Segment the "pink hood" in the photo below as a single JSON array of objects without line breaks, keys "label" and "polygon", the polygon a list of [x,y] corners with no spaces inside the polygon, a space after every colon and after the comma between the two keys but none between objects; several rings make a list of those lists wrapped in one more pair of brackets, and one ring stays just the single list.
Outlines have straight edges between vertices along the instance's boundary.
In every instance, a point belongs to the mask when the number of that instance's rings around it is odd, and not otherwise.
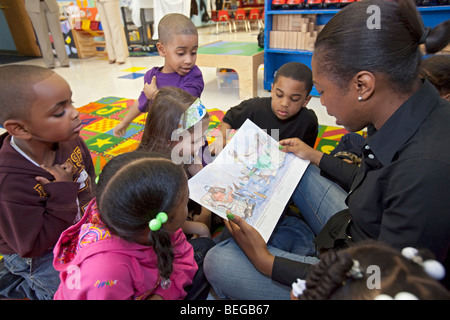
[{"label": "pink hood", "polygon": [[173,271],[170,278],[171,286],[167,289],[162,289],[160,285],[161,280],[157,267],[157,258],[152,247],[129,242],[112,235],[100,219],[95,198],[89,204],[82,219],[76,224],[65,230],[61,235],[54,249],[54,267],[60,274],[61,283],[54,297],[56,299],[82,300],[101,299],[144,299],[152,294],[157,294],[168,300],[182,299],[186,294],[184,287],[190,285],[197,270],[197,265],[194,259],[192,246],[188,243],[184,234],[180,228],[171,236],[174,254]]}]

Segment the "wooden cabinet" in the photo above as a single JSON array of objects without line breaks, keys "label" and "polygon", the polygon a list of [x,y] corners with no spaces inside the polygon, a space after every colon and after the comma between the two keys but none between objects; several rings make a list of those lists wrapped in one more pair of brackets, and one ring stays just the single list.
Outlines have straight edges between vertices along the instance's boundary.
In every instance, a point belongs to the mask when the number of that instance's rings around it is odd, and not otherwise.
[{"label": "wooden cabinet", "polygon": [[73,38],[77,51],[79,58],[86,58],[96,56],[101,56],[99,57],[107,56],[107,53],[105,44],[103,31],[99,30],[101,27],[99,22],[95,21],[85,20],[80,21],[71,21],[70,26],[71,24]]}]

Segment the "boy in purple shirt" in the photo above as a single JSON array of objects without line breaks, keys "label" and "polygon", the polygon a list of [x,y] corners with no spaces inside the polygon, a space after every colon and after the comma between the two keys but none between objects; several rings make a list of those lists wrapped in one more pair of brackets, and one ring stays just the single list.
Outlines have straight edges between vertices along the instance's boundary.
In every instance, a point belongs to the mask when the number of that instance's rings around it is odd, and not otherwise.
[{"label": "boy in purple shirt", "polygon": [[204,87],[203,77],[201,71],[195,64],[197,56],[198,42],[198,35],[196,27],[189,18],[181,14],[175,13],[166,15],[162,18],[158,26],[159,40],[157,47],[159,53],[165,60],[164,67],[154,67],[145,74],[144,79],[145,84],[144,89],[127,114],[122,121],[114,129],[114,135],[118,137],[124,135],[130,123],[138,116],[142,113],[148,111],[147,107],[149,102],[152,101],[157,89],[167,86],[174,86],[182,89],[196,97],[200,97]]}]

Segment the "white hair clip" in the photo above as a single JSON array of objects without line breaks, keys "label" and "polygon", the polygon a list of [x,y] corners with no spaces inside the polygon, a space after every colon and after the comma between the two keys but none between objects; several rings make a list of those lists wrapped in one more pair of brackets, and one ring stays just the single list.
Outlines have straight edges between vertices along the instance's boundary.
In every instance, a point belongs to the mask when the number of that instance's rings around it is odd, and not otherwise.
[{"label": "white hair clip", "polygon": [[301,279],[297,279],[297,282],[292,283],[292,292],[295,297],[299,298],[303,293],[306,288],[306,281]]},{"label": "white hair clip", "polygon": [[360,264],[358,260],[353,260],[353,264],[350,270],[348,271],[347,276],[348,276],[354,279],[358,279],[363,278],[363,274],[360,268]]},{"label": "white hair clip", "polygon": [[423,267],[424,271],[431,277],[436,280],[442,280],[445,276],[446,272],[444,267],[440,262],[431,259],[423,261],[422,257],[419,256],[419,252],[416,248],[410,247],[405,247],[401,252],[404,257],[418,264]]}]

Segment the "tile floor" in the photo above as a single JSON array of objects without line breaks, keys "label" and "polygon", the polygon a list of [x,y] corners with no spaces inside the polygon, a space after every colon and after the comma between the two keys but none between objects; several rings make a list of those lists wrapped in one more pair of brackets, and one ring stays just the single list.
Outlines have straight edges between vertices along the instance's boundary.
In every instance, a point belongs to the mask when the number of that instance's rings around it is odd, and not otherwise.
[{"label": "tile floor", "polygon": [[[55,71],[67,80],[73,91],[73,98],[75,107],[79,107],[108,96],[113,96],[133,99],[137,99],[143,87],[143,78],[131,73],[144,73],[149,69],[155,66],[162,66],[164,62],[160,56],[146,56],[144,57],[130,57],[125,64],[121,65],[114,64],[110,65],[107,59],[95,57],[84,59],[70,59],[70,68],[64,68],[56,67]],[[216,68],[201,67],[205,84],[205,88],[202,95],[202,100],[208,108],[217,108],[225,111],[240,102],[238,89],[219,89],[216,76]],[[242,31],[230,33],[223,30],[215,35],[215,27],[199,28],[199,46],[212,42],[220,40],[243,41],[257,41],[257,31],[248,32]],[[317,97],[313,97],[308,106],[316,112],[320,124],[335,126],[334,118],[329,116]],[[270,92],[263,89],[263,82],[264,76],[263,65],[261,65],[258,72],[258,96],[269,96]],[[29,64],[45,66],[41,58],[20,62],[20,64]]]}]

